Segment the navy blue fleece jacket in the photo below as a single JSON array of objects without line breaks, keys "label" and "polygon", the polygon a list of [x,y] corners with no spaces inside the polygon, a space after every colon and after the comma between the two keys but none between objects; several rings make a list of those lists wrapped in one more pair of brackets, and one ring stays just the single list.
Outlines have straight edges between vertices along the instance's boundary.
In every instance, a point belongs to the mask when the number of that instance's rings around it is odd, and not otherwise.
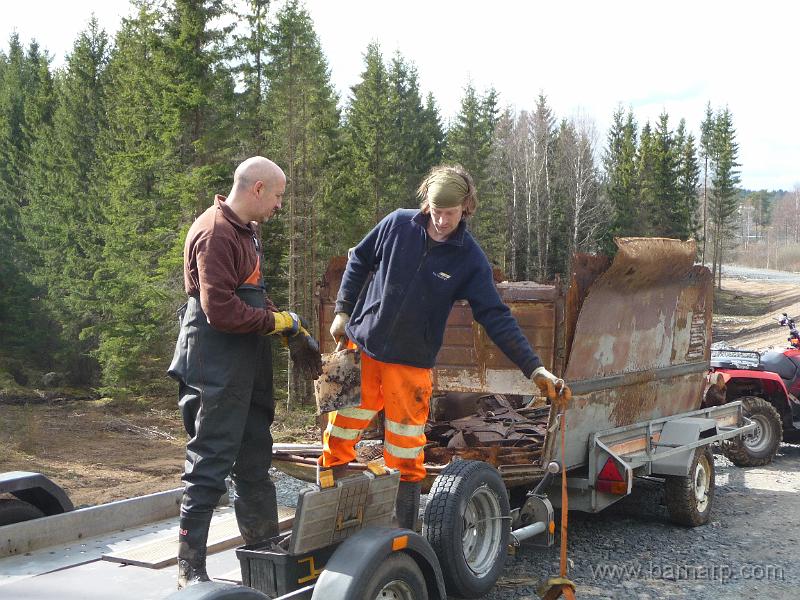
[{"label": "navy blue fleece jacket", "polygon": [[430,246],[426,229],[429,216],[416,210],[398,209],[385,218],[356,246],[347,264],[336,303],[336,311],[351,315],[345,334],[366,354],[379,361],[428,368],[433,367],[442,343],[447,319],[454,302],[462,298],[469,302],[475,320],[483,326],[491,339],[521,370],[527,377],[542,364],[499,295],[493,282],[492,269],[485,254],[462,222],[454,233],[444,242]]}]

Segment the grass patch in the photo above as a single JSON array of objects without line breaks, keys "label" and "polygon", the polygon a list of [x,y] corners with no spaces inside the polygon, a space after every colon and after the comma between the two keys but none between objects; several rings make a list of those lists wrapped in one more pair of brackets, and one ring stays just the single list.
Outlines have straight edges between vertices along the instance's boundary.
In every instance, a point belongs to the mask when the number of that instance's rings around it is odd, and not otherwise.
[{"label": "grass patch", "polygon": [[35,454],[40,445],[40,438],[43,433],[41,419],[34,406],[24,404],[19,406],[8,406],[0,407],[0,431],[6,451],[16,451],[26,455]]},{"label": "grass patch", "polygon": [[321,442],[321,431],[318,425],[318,419],[315,406],[299,407],[293,407],[287,411],[285,403],[277,403],[275,417],[271,430],[273,438],[276,443],[316,443]]},{"label": "grass patch", "polygon": [[751,294],[715,289],[714,292],[714,313],[727,316],[761,316],[771,311],[769,295]]}]

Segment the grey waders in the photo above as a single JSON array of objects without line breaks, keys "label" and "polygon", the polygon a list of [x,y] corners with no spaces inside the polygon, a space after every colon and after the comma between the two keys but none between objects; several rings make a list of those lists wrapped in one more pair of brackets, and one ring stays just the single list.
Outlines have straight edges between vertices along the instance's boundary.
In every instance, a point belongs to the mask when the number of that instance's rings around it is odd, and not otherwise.
[{"label": "grey waders", "polygon": [[[199,298],[190,297],[181,317],[181,328],[169,374],[179,382],[179,406],[189,438],[183,477],[185,488],[181,508],[181,528],[179,564],[179,584],[207,580],[205,561],[208,527],[213,509],[226,491],[225,478],[230,474],[234,487],[234,506],[238,524],[245,542],[249,544],[277,535],[278,523],[275,489],[268,472],[271,465],[272,437],[269,429],[274,417],[270,338],[256,333],[234,334],[212,329],[202,309]],[[262,308],[266,306],[263,286],[244,285],[236,290],[236,294],[248,305]]]}]

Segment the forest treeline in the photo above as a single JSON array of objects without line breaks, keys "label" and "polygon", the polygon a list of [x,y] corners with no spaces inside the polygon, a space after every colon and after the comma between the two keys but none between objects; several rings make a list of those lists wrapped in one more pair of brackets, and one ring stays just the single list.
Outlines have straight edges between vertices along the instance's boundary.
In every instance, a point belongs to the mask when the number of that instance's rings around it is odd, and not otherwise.
[{"label": "forest treeline", "polygon": [[[15,34],[0,55],[0,376],[23,383],[28,372],[58,371],[65,383],[94,386],[107,394],[144,393],[163,386],[177,328],[175,310],[183,303],[182,246],[188,226],[212,201],[214,193],[227,193],[237,162],[256,154],[273,158],[286,172],[289,182],[282,213],[264,226],[266,280],[275,303],[313,317],[313,290],[331,256],[342,254],[391,209],[417,206],[415,190],[427,169],[443,161],[460,163],[472,173],[478,187],[479,209],[470,226],[490,258],[512,280],[547,280],[568,274],[574,252],[614,252],[614,236],[647,235],[698,239],[699,257],[718,273],[740,206],[738,152],[733,117],[727,108],[708,109],[696,139],[685,122],[663,113],[656,123],[639,123],[632,111],[620,106],[602,137],[588,115],[558,116],[543,92],[528,110],[503,105],[499,91],[466,82],[458,114],[446,123],[433,95],[422,92],[416,67],[398,52],[387,56],[376,42],[364,49],[362,74],[345,97],[338,97],[312,20],[300,1],[289,0],[276,6],[265,0],[233,4],[219,0],[136,1],[134,16],[123,20],[113,40],[91,19],[59,69],[36,41],[24,46]],[[307,393],[283,370],[278,388]]]}]

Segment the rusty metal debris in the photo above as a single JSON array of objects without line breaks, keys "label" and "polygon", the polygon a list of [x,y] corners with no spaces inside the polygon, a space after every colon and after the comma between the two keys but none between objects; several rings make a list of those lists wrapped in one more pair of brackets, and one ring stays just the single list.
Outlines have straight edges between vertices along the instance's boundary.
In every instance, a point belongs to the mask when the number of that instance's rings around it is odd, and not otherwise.
[{"label": "rusty metal debris", "polygon": [[[450,462],[454,456],[472,460],[481,460],[498,467],[506,465],[530,465],[539,463],[547,427],[549,407],[533,409],[519,407],[522,399],[516,398],[511,399],[501,394],[480,396],[461,394],[450,394],[432,399],[432,413],[439,415],[456,415],[455,419],[429,420],[426,426],[425,462],[429,465],[444,465]],[[357,447],[357,461],[365,463],[381,455],[383,446],[381,442],[371,442]],[[470,416],[457,416],[466,412]]]},{"label": "rusty metal debris", "polygon": [[354,349],[345,349],[336,351],[323,355],[321,376],[314,382],[316,404],[319,414],[339,410],[343,408],[359,406],[361,399],[361,382],[360,353]]}]

